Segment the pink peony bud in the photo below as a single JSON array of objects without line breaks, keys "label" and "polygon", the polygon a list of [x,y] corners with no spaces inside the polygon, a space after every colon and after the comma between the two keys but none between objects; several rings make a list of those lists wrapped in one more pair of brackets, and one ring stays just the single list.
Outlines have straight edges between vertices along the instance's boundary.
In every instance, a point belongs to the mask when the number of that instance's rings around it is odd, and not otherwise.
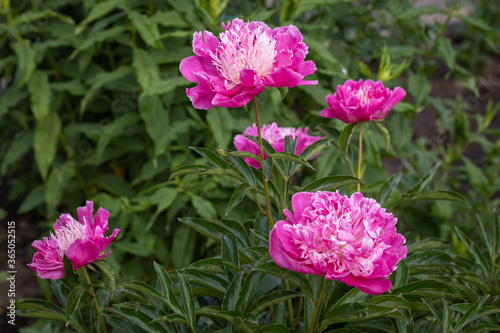
[{"label": "pink peony bud", "polygon": [[69,259],[75,271],[82,267],[107,256],[112,252],[103,253],[106,248],[117,235],[120,230],[114,229],[111,236],[104,238],[104,234],[108,227],[108,221],[109,213],[103,208],[98,209],[95,222],[93,215],[93,201],[87,201],[86,206],[77,208],[78,218],[78,222],[69,214],[62,214],[54,225],[54,229],[55,235],[51,233],[49,237],[44,237],[43,241],[37,240],[32,243],[33,247],[37,250],[33,258],[32,263],[27,265],[33,270],[37,272],[38,276],[43,279],[59,279],[65,277],[63,266],[63,259],[64,255]]},{"label": "pink peony bud", "polygon": [[326,101],[329,107],[322,110],[320,116],[338,119],[346,123],[352,123],[366,121],[380,120],[387,116],[392,108],[405,97],[406,93],[404,89],[397,87],[393,91],[388,88],[384,88],[382,81],[373,82],[372,80],[359,80],[358,82],[351,80],[347,80],[343,86],[338,86],[336,92],[332,95],[326,95]]},{"label": "pink peony bud", "polygon": [[[262,138],[270,143],[276,152],[284,152],[284,141],[286,136],[296,141],[295,154],[298,155],[306,148],[313,143],[321,139],[321,137],[307,135],[308,128],[306,126],[305,130],[288,127],[287,128],[279,127],[275,122],[269,125],[264,125],[261,130]],[[253,136],[257,137],[257,127],[255,123],[252,126],[248,127],[242,135],[236,135],[234,139],[234,144],[237,150],[249,152],[257,156],[260,156],[259,146],[253,141],[245,137],[244,135]],[[251,166],[260,169],[260,165],[258,161],[249,157],[245,157],[245,161]],[[313,158],[320,154],[316,154]],[[266,154],[263,155],[267,158]]]},{"label": "pink peony bud", "polygon": [[373,199],[366,198],[360,193],[355,193],[348,197],[335,192],[319,191],[315,193],[303,192],[296,193],[292,198],[293,213],[283,210],[287,221],[281,220],[276,223],[270,234],[270,253],[275,262],[283,268],[304,273],[325,276],[325,278],[338,280],[369,294],[381,294],[390,289],[391,283],[387,277],[396,269],[396,265],[402,258],[406,258],[407,250],[404,237],[395,230],[397,220]]},{"label": "pink peony bud", "polygon": [[225,31],[219,35],[220,41],[212,33],[207,31],[194,33],[193,42],[193,50],[196,55],[183,59],[180,64],[180,72],[189,81],[199,84],[193,88],[187,89],[187,94],[195,108],[208,110],[214,106],[218,106],[234,108],[244,106],[255,96],[261,93],[265,87],[287,87],[291,88],[297,85],[313,85],[318,81],[304,81],[304,76],[312,74],[316,69],[314,61],[304,61],[308,49],[299,30],[293,25],[271,29],[263,22],[246,22],[236,17],[232,22],[223,25]]}]

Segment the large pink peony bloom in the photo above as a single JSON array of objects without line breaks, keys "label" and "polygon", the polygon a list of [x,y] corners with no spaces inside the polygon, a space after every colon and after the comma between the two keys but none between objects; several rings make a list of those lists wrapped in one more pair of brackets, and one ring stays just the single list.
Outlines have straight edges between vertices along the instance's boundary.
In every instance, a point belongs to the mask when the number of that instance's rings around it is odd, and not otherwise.
[{"label": "large pink peony bloom", "polygon": [[106,248],[117,235],[120,230],[114,229],[111,236],[104,238],[104,234],[108,227],[108,221],[109,213],[103,208],[98,209],[95,222],[93,215],[93,201],[87,201],[86,206],[77,208],[78,222],[69,214],[61,214],[59,218],[54,225],[54,230],[55,234],[43,238],[43,241],[37,240],[32,243],[33,247],[37,250],[33,258],[32,263],[27,265],[33,270],[37,272],[38,276],[43,279],[59,279],[65,277],[63,266],[63,259],[64,255],[69,259],[72,264],[74,271],[93,262],[108,256],[111,252],[107,253],[103,253]]},{"label": "large pink peony bloom", "polygon": [[212,33],[207,31],[194,33],[193,42],[193,50],[196,55],[183,59],[180,64],[180,72],[189,81],[199,84],[193,88],[187,89],[187,94],[195,108],[208,110],[214,106],[220,106],[233,108],[244,106],[255,96],[262,92],[265,87],[287,87],[291,88],[297,85],[313,85],[318,81],[304,81],[304,76],[312,74],[316,69],[314,61],[304,61],[308,49],[299,30],[293,25],[271,29],[264,22],[255,22],[245,23],[241,19],[237,18],[223,25],[226,31],[220,34],[220,41]]},{"label": "large pink peony bloom", "polygon": [[338,86],[336,92],[332,95],[326,95],[326,101],[329,107],[322,110],[320,116],[338,119],[346,123],[350,123],[366,121],[380,120],[387,116],[392,108],[405,97],[406,93],[404,89],[397,87],[393,90],[384,87],[381,81],[374,82],[370,80],[365,81],[361,80],[357,82],[352,80],[347,80],[343,86]]},{"label": "large pink peony bloom", "polygon": [[[284,152],[284,141],[286,136],[296,141],[295,154],[298,155],[307,147],[316,141],[320,140],[321,137],[307,135],[308,128],[306,126],[305,130],[288,127],[279,127],[274,121],[272,124],[263,126],[261,130],[262,138],[269,142],[276,152]],[[246,129],[242,135],[236,135],[234,139],[234,144],[237,150],[250,152],[258,157],[260,154],[259,146],[253,141],[245,137],[244,135],[253,136],[257,137],[257,127],[255,123]],[[245,161],[250,165],[258,169],[261,167],[257,160],[249,157],[245,157]],[[319,155],[317,153],[313,158]],[[263,155],[267,158],[266,154]]]},{"label": "large pink peony bloom", "polygon": [[381,294],[390,289],[391,285],[388,276],[396,269],[396,265],[407,253],[404,236],[396,232],[395,224],[397,220],[373,199],[363,197],[362,193],[355,193],[348,197],[335,192],[319,191],[315,193],[299,192],[292,197],[293,214],[287,210],[283,211],[288,221],[278,221],[270,233],[270,253],[275,262],[283,268],[309,274],[324,275],[326,279],[336,279],[369,294]]}]

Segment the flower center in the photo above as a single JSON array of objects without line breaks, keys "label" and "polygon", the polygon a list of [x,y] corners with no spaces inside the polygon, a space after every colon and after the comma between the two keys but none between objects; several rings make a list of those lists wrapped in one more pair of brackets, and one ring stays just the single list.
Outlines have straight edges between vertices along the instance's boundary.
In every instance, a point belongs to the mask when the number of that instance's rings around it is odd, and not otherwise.
[{"label": "flower center", "polygon": [[361,106],[361,107],[367,104],[372,98],[372,91],[371,87],[366,87],[365,88],[364,83],[360,88],[355,94],[358,100],[357,107]]},{"label": "flower center", "polygon": [[229,90],[234,88],[241,83],[240,78],[240,72],[245,69],[253,69],[261,79],[264,78],[272,72],[276,54],[275,46],[276,41],[269,33],[267,26],[263,25],[256,25],[249,28],[249,24],[238,25],[234,23],[231,27],[226,27],[226,31],[220,34],[220,43],[215,54],[211,54],[214,64],[220,73],[225,79],[225,88]]},{"label": "flower center", "polygon": [[75,241],[75,240],[80,238],[84,238],[85,234],[85,226],[79,222],[73,219],[72,221],[68,223],[64,226],[55,231],[56,235],[52,236],[57,240],[57,249],[59,257],[62,261],[65,252]]}]

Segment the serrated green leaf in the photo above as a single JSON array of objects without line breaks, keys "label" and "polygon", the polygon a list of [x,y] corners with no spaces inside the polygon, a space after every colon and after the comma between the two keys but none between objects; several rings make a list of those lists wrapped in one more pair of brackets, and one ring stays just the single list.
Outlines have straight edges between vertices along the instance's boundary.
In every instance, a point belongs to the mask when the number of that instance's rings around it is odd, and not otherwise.
[{"label": "serrated green leaf", "polygon": [[215,219],[217,218],[217,211],[211,202],[198,195],[193,195],[191,201],[196,212],[202,217],[208,220]]}]

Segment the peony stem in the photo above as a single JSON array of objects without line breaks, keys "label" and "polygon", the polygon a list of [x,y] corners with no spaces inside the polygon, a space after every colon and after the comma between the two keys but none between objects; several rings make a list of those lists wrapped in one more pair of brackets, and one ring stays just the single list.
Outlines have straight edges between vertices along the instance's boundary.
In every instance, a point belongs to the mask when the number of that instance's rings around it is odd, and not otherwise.
[{"label": "peony stem", "polygon": [[[362,154],[363,142],[362,144],[363,130],[363,122],[360,122],[359,125],[360,125],[359,130],[359,144],[358,159],[358,163],[357,176],[360,180],[361,178],[361,170]],[[359,182],[357,185],[357,191],[360,192],[360,189],[361,185]]]},{"label": "peony stem", "polygon": [[[260,155],[261,161],[262,159],[261,168],[263,169],[262,165],[264,161],[264,151],[262,141],[261,129],[259,117],[257,101],[256,97],[254,97],[253,100],[254,109],[255,113],[258,136]],[[269,192],[267,181],[266,177],[263,171],[263,185],[265,194],[266,204],[266,212],[267,218],[269,222],[270,228],[272,229],[274,224],[273,224],[271,212]]]},{"label": "peony stem", "polygon": [[[300,317],[300,316],[302,309],[303,301],[304,297],[300,295],[299,300],[297,314],[295,320],[293,328],[297,327]],[[304,292],[302,287],[300,290],[301,294],[302,293]]]},{"label": "peony stem", "polygon": [[93,297],[94,303],[102,325],[104,333],[107,333],[106,323],[105,322],[99,306],[97,298],[93,288],[91,285],[91,282],[88,273],[86,269],[86,266],[83,266],[82,268],[86,281],[89,285],[90,286],[91,296]]},{"label": "peony stem", "polygon": [[[287,300],[289,316],[290,321],[290,325],[293,327],[294,323],[293,308],[292,302],[290,298]],[[286,290],[290,290],[289,284],[289,280],[288,279],[284,279],[285,288]]]},{"label": "peony stem", "polygon": [[311,322],[308,332],[309,333],[313,333],[315,327],[317,316],[319,312],[320,307],[328,286],[329,280],[325,279],[325,281],[319,298],[315,306]]}]

